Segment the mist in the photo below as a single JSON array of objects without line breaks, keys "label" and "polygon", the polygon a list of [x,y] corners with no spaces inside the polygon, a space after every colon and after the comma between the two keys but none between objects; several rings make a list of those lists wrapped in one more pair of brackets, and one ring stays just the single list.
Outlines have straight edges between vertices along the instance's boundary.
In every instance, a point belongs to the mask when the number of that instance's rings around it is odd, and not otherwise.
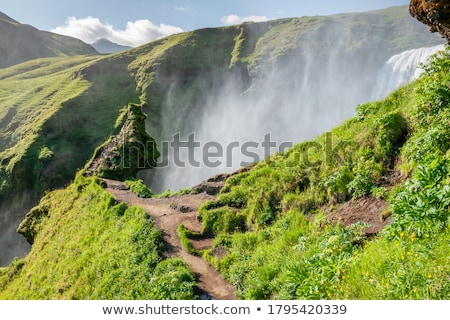
[{"label": "mist", "polygon": [[[407,67],[390,69],[386,66],[397,60],[395,56],[389,60],[390,56],[380,48],[374,49],[369,46],[359,54],[349,54],[347,49],[352,43],[337,24],[304,37],[302,41],[313,45],[309,46],[299,45],[297,49],[277,59],[263,61],[252,75],[250,83],[239,74],[230,73],[224,76],[218,69],[205,86],[201,107],[186,109],[183,105],[183,97],[172,95],[176,86],[176,81],[166,98],[161,118],[163,131],[156,135],[163,153],[162,160],[156,169],[139,174],[154,192],[175,191],[193,186],[219,173],[229,173],[255,162],[261,161],[272,153],[285,150],[289,146],[313,138],[335,127],[354,115],[358,104],[383,98],[389,93],[418,76],[417,65],[438,49],[438,47],[411,50],[400,55],[403,64],[408,59]],[[169,147],[175,140],[191,147],[177,150]],[[389,77],[398,79],[390,82]],[[151,124],[148,129],[152,132]]]},{"label": "mist", "polygon": [[16,231],[25,213],[22,216],[17,214],[17,211],[25,210],[20,206],[24,203],[28,202],[28,196],[23,195],[16,205],[9,206],[8,209],[0,207],[0,242],[1,246],[0,255],[0,267],[9,264],[15,257],[22,258],[28,253],[31,247],[23,236]]},{"label": "mist", "polygon": [[[307,47],[301,46],[278,59],[268,59],[261,64],[249,83],[239,75],[230,73],[222,80],[210,79],[215,85],[205,83],[203,107],[186,110],[171,96],[174,89],[169,91],[161,117],[163,130],[157,139],[163,152],[163,159],[158,168],[140,175],[154,192],[173,191],[191,187],[216,174],[233,172],[242,166],[262,160],[273,152],[282,151],[288,146],[313,138],[333,128],[354,115],[356,106],[371,100],[379,99],[414,78],[414,69],[425,56],[437,51],[427,49],[421,59],[412,59],[408,68],[394,71],[404,77],[401,81],[385,83],[387,77],[393,70],[383,69],[389,58],[383,50],[373,50],[369,48],[358,55],[348,55],[349,38],[335,25],[303,38],[303,42],[313,44]],[[168,148],[174,141],[185,143],[186,147],[179,150]],[[404,53],[405,58],[417,54],[417,50]]]}]

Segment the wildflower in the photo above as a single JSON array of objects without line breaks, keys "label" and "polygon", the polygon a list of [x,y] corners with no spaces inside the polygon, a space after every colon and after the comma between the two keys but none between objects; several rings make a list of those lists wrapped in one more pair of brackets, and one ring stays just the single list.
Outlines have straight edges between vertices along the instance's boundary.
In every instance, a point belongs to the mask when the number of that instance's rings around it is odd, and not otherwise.
[{"label": "wildflower", "polygon": [[428,274],[427,278],[430,279],[432,278],[432,275],[430,274]]}]

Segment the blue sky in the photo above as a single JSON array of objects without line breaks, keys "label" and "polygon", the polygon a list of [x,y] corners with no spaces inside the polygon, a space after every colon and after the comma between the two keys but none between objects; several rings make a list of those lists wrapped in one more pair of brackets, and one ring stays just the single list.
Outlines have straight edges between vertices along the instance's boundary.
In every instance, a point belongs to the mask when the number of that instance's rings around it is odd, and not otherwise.
[{"label": "blue sky", "polygon": [[192,30],[205,27],[215,27],[232,24],[237,24],[244,20],[253,20],[257,21],[289,17],[296,17],[316,15],[326,15],[347,12],[359,12],[409,4],[409,0],[286,0],[266,1],[244,0],[213,1],[189,0],[84,0],[70,1],[42,0],[5,0],[0,6],[0,11],[23,23],[30,24],[42,30],[47,30],[78,37],[87,42],[91,42],[100,37],[106,37],[113,41],[135,46],[172,33]]}]

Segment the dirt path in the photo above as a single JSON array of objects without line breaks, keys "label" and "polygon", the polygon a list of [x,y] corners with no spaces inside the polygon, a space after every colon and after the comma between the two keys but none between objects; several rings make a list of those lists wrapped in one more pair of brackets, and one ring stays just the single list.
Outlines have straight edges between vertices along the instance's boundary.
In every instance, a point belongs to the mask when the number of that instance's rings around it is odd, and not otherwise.
[{"label": "dirt path", "polygon": [[[153,218],[157,227],[163,232],[163,237],[165,244],[164,255],[168,257],[181,257],[190,267],[197,278],[200,299],[207,299],[228,300],[237,299],[233,286],[224,280],[220,273],[211,266],[202,258],[188,253],[181,243],[177,233],[178,226],[182,223],[190,230],[195,231],[202,231],[202,226],[199,220],[197,219],[198,209],[202,202],[206,200],[214,199],[214,196],[203,192],[193,195],[183,195],[167,198],[155,199],[157,198],[144,199],[138,197],[128,190],[123,182],[113,180],[103,179],[106,183],[106,190],[118,201],[143,208],[147,214]],[[212,245],[213,239],[204,239],[191,242],[195,249],[203,248],[207,248]]]}]

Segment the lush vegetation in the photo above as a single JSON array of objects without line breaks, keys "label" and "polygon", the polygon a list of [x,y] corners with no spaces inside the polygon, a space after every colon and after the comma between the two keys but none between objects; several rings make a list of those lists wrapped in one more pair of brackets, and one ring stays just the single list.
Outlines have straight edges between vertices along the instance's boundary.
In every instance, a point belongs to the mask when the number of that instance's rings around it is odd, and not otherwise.
[{"label": "lush vegetation", "polygon": [[98,179],[79,176],[68,188],[49,193],[42,200],[40,205],[47,214],[39,217],[39,222],[33,225],[36,231],[33,248],[26,258],[13,261],[9,267],[0,269],[0,298],[5,299],[194,299],[194,276],[185,263],[177,258],[164,260],[161,256],[162,241],[161,234],[142,209],[117,202],[98,185]]},{"label": "lush vegetation", "polygon": [[125,182],[128,188],[135,194],[139,197],[144,198],[149,198],[153,197],[153,192],[144,184],[143,180],[137,179],[133,180],[126,180]]},{"label": "lush vegetation", "polygon": [[[357,116],[331,132],[311,141],[300,144],[283,154],[276,154],[247,172],[230,178],[216,201],[205,203],[200,210],[205,233],[216,235],[214,248],[202,254],[221,271],[237,288],[241,299],[447,299],[450,295],[450,224],[450,142],[449,138],[450,110],[450,51],[446,50],[432,61],[418,81],[393,93],[385,100],[357,106]],[[366,238],[364,231],[366,225],[362,223],[351,224],[345,227],[340,223],[334,225],[327,220],[325,209],[333,210],[341,203],[362,197],[385,198],[389,205],[387,212],[380,212],[385,219],[390,213],[393,221],[376,238]],[[393,172],[400,172],[404,178],[390,184],[385,182]],[[219,247],[228,251],[224,257],[215,257],[214,252]]]}]

